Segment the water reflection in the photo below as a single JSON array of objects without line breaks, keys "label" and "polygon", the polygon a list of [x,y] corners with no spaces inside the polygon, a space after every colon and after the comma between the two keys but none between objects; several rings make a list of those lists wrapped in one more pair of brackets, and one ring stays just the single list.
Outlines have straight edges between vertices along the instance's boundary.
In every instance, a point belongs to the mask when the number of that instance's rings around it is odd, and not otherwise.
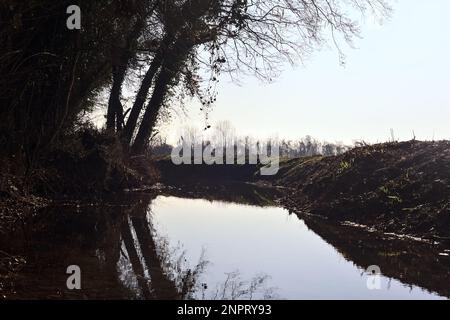
[{"label": "water reflection", "polygon": [[388,235],[382,235],[343,225],[337,225],[312,218],[303,217],[306,225],[323,239],[334,247],[344,257],[364,269],[376,263],[386,277],[399,280],[410,288],[417,286],[446,297],[450,297],[450,257],[441,254],[448,249],[437,244],[431,245],[425,242],[402,240],[396,237]]},{"label": "water reflection", "polygon": [[[161,196],[152,203],[154,214],[154,222],[160,233],[168,234],[173,241],[179,241],[184,244],[192,260],[195,261],[199,248],[206,245],[209,259],[214,263],[207,271],[204,278],[211,284],[219,283],[227,271],[238,267],[244,277],[248,279],[256,272],[271,275],[268,285],[277,288],[276,295],[281,298],[294,299],[308,299],[312,298],[331,299],[351,298],[358,299],[403,298],[408,299],[439,298],[439,295],[424,290],[412,283],[411,287],[404,284],[402,273],[409,270],[392,268],[381,259],[374,258],[369,255],[364,265],[359,261],[355,262],[349,254],[343,254],[311,229],[310,224],[281,208],[268,206],[259,207],[229,203]],[[381,277],[381,290],[368,290],[367,283],[369,278],[365,271],[368,265],[379,264],[385,276]],[[380,248],[372,246],[362,255],[377,252],[389,256],[390,249],[395,250],[395,242],[392,242],[392,247],[386,246],[386,242],[380,242]],[[342,238],[348,235],[362,247],[365,240],[349,234],[352,229],[336,229]],[[427,288],[427,278],[424,274],[421,286]],[[410,271],[417,270],[414,265],[410,265]],[[372,233],[371,243],[377,243]],[[446,280],[445,273],[441,273],[442,279]]]},{"label": "water reflection", "polygon": [[[37,298],[60,299],[183,299],[215,298],[205,294],[208,284],[198,281],[209,263],[202,254],[195,264],[188,263],[181,243],[178,247],[169,246],[169,240],[165,237],[157,235],[152,225],[151,202],[156,195],[134,196],[128,205],[123,198],[115,204],[98,207],[92,206],[66,206],[50,208],[42,212],[12,233],[0,235],[0,297],[11,299],[33,299]],[[234,272],[230,274],[222,288],[220,297],[227,298],[250,297],[264,282],[255,283],[251,281],[250,288],[246,288],[238,273]],[[66,289],[66,268],[70,265],[79,265],[82,271],[82,291],[73,291]]]},{"label": "water reflection", "polygon": [[[307,217],[300,219],[281,208],[274,207],[273,194],[282,191],[247,185],[235,186],[216,186],[166,189],[162,195],[152,194],[128,195],[101,206],[65,206],[48,209],[38,214],[9,234],[0,234],[0,297],[26,299],[42,298],[59,299],[219,299],[322,298],[427,298],[450,297],[450,262],[448,256],[439,255],[443,249],[419,242],[401,241]],[[383,290],[376,292],[368,290],[365,283],[364,269],[373,264],[379,265],[383,273]],[[78,264],[82,271],[82,291],[73,291],[66,289],[66,267]]]}]

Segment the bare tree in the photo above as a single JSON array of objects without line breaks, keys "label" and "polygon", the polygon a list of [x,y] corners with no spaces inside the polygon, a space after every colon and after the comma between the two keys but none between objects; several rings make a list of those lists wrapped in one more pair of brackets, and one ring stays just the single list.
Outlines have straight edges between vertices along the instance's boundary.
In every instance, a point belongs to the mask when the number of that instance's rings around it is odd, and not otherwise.
[{"label": "bare tree", "polygon": [[[279,74],[281,65],[286,62],[294,63],[326,42],[328,33],[337,46],[340,38],[349,43],[359,34],[358,24],[349,12],[349,7],[363,13],[370,12],[379,15],[388,15],[389,8],[384,0],[181,0],[177,1],[157,1],[151,14],[145,21],[157,30],[149,39],[153,44],[146,49],[142,58],[148,65],[122,135],[125,143],[131,144],[133,153],[141,153],[147,144],[162,109],[177,87],[184,87],[191,95],[199,97],[206,109],[215,101],[214,84],[221,73],[226,72],[235,80],[240,73],[252,74],[264,80],[270,81]],[[206,88],[201,89],[202,83],[201,70],[210,70]],[[117,96],[118,91],[113,85],[112,95]],[[120,107],[116,118],[121,121]],[[119,84],[122,79],[121,73],[117,78]],[[144,105],[151,90],[150,96],[145,108]]]},{"label": "bare tree", "polygon": [[223,146],[221,147],[225,148],[229,146],[233,143],[236,138],[236,131],[234,127],[231,123],[230,121],[218,121],[214,127],[215,132],[216,130],[215,143],[219,146]]}]

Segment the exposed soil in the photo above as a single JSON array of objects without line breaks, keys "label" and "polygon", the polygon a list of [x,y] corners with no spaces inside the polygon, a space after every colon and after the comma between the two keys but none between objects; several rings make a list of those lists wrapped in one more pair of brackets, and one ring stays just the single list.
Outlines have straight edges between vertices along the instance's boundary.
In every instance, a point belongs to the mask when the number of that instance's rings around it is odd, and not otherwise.
[{"label": "exposed soil", "polygon": [[290,160],[283,163],[278,174],[271,182],[289,189],[281,202],[292,211],[319,215],[340,221],[349,221],[371,227],[381,231],[405,234],[442,241],[450,241],[450,141],[430,142],[409,141],[398,143],[388,143],[356,148],[340,156],[332,157],[316,157]]}]

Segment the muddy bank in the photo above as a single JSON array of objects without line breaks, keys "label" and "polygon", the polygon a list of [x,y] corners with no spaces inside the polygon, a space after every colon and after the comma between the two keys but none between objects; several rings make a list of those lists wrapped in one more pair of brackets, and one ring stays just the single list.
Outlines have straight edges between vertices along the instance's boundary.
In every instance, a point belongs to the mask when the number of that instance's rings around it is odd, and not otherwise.
[{"label": "muddy bank", "polygon": [[279,174],[270,181],[273,185],[280,185],[289,189],[281,200],[282,204],[294,212],[318,215],[339,221],[348,221],[369,226],[383,232],[392,232],[447,242],[450,238],[450,141],[430,142],[408,141],[410,142],[381,144],[354,149],[340,156],[332,157],[316,157],[290,160],[282,163]]},{"label": "muddy bank", "polygon": [[257,173],[260,166],[255,164],[229,165],[214,164],[212,165],[200,164],[190,164],[174,165],[170,158],[164,158],[155,161],[155,167],[161,172],[161,176],[160,180],[164,183],[169,185],[171,184],[175,185],[188,184],[192,185],[197,184],[219,184],[231,182],[243,182],[256,181],[259,175]]}]

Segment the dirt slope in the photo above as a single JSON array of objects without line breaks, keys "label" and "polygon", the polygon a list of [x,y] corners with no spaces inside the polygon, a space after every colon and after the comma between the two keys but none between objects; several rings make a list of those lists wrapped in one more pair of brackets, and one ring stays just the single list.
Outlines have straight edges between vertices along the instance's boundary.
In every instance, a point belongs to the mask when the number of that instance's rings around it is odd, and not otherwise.
[{"label": "dirt slope", "polygon": [[379,144],[354,149],[340,156],[332,157],[319,157],[290,160],[281,164],[280,172],[272,183],[292,188],[284,200],[288,207],[295,211],[317,214],[342,221],[346,220],[371,226],[383,231],[401,233],[425,237],[444,239],[450,237],[450,141],[430,142],[409,141],[409,142]]}]

